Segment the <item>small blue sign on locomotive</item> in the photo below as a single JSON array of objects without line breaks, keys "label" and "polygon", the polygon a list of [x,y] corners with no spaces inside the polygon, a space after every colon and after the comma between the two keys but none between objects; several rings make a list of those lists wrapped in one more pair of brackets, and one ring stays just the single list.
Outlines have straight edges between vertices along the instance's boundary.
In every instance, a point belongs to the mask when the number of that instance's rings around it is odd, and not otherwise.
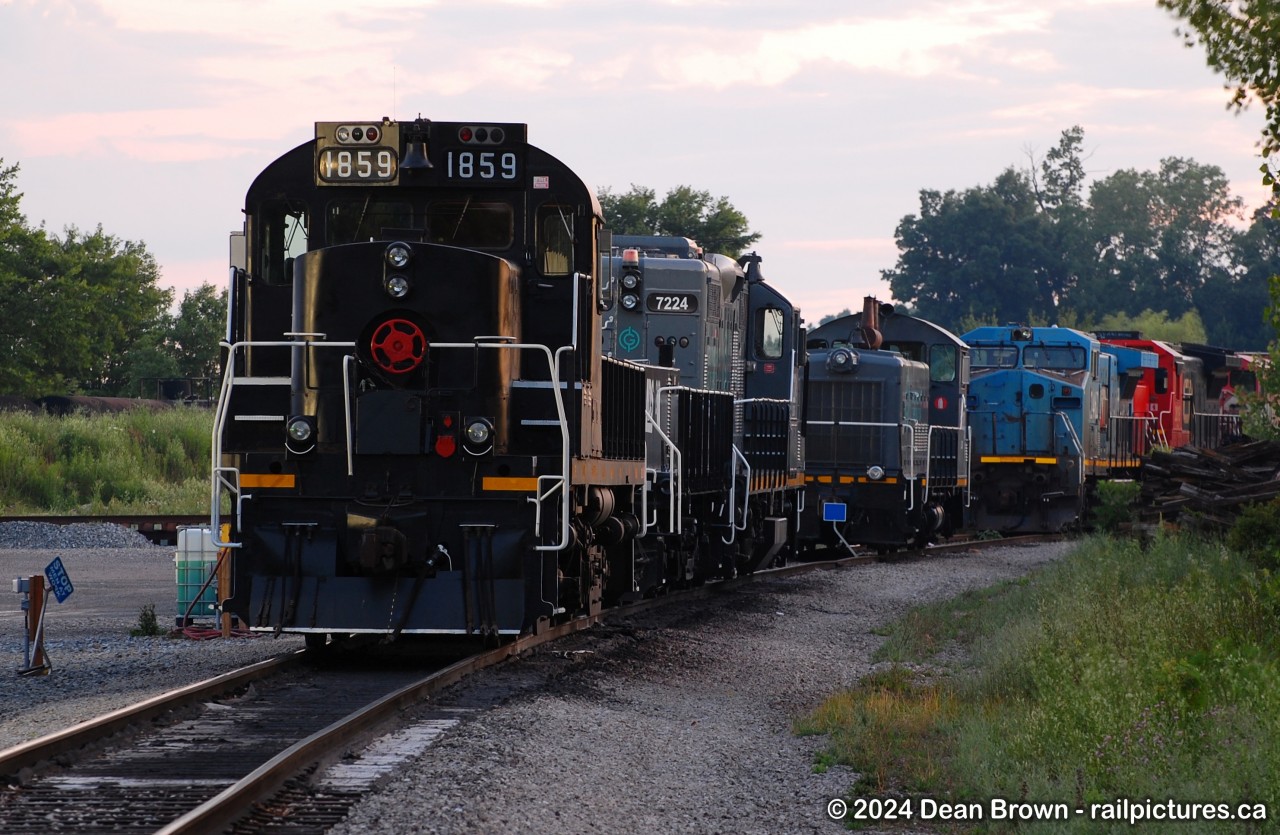
[{"label": "small blue sign on locomotive", "polygon": [[55,558],[44,570],[45,576],[59,604],[65,601],[74,591],[72,583],[59,556]]},{"label": "small blue sign on locomotive", "polygon": [[842,523],[847,521],[847,505],[844,503],[824,502],[822,505],[822,520],[825,522],[833,522]]}]

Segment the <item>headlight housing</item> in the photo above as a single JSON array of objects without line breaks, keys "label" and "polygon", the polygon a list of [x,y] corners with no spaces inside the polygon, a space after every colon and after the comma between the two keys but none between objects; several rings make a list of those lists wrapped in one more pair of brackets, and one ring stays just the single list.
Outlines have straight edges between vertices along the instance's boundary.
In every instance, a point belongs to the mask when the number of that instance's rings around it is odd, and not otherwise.
[{"label": "headlight housing", "polygon": [[405,269],[412,259],[412,251],[407,244],[401,242],[397,242],[389,245],[385,253],[386,263],[394,269],[399,270]]},{"label": "headlight housing", "polygon": [[848,373],[854,371],[858,364],[858,357],[857,353],[847,348],[841,347],[833,350],[827,355],[826,366],[829,371],[835,373]]},{"label": "headlight housing", "polygon": [[867,468],[867,477],[873,481],[879,481],[883,479],[885,475],[885,471],[884,468],[878,465],[873,465]]},{"label": "headlight housing", "polygon": [[410,282],[406,276],[398,274],[393,274],[386,277],[383,282],[385,292],[391,297],[397,299],[402,299],[407,295],[410,289]]},{"label": "headlight housing", "polygon": [[316,447],[316,423],[313,417],[304,415],[290,416],[286,422],[286,449],[293,453],[300,454],[309,452]]},{"label": "headlight housing", "polygon": [[465,440],[464,446],[469,454],[483,454],[489,452],[493,445],[493,424],[488,418],[480,417],[467,419],[465,424],[464,433]]}]

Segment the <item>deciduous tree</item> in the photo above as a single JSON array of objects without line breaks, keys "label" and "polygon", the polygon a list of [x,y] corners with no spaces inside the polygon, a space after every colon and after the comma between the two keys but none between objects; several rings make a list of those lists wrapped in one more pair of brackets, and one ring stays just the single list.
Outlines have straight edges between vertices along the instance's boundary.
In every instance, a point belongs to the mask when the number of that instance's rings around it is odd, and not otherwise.
[{"label": "deciduous tree", "polygon": [[692,239],[709,252],[718,252],[735,256],[745,251],[760,238],[760,234],[750,231],[748,219],[724,197],[713,198],[710,193],[682,185],[670,189],[661,202],[657,201],[654,190],[633,184],[628,192],[618,195],[606,188],[598,193],[607,227],[617,234],[639,234],[680,236]]}]

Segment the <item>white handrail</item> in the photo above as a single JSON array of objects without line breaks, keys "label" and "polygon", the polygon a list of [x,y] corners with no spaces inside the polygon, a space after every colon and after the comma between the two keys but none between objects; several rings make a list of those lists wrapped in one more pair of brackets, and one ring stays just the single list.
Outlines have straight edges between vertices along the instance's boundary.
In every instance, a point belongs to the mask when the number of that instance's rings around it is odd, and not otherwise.
[{"label": "white handrail", "polygon": [[[220,491],[224,485],[236,494],[237,528],[241,501],[238,470],[222,466],[222,439],[225,432],[231,392],[235,388],[237,356],[251,348],[286,348],[292,351],[305,351],[310,348],[355,348],[355,342],[269,341],[244,340],[233,343],[220,343],[229,351],[215,414],[211,454],[212,491],[211,522],[217,547],[239,548],[241,543],[218,541],[220,506]],[[462,349],[529,350],[542,353],[548,363],[551,388],[561,435],[560,475],[539,476],[539,486],[542,479],[557,480],[561,488],[559,542],[534,547],[540,551],[559,551],[567,547],[570,540],[571,496],[569,490],[563,488],[570,475],[570,442],[567,417],[558,365],[562,353],[573,351],[573,346],[563,346],[554,352],[546,345],[508,341],[480,341],[499,339],[494,337],[477,337],[475,341],[452,343],[433,343],[431,349]],[[354,474],[353,432],[351,422],[350,382],[349,369],[354,358],[350,356],[343,360],[344,401],[347,421],[345,442],[349,476]],[[537,504],[535,529],[540,528],[542,502],[556,490],[554,486],[543,492],[539,489],[537,499],[530,499]],[[218,475],[223,472],[237,472],[236,484],[232,485]]]}]

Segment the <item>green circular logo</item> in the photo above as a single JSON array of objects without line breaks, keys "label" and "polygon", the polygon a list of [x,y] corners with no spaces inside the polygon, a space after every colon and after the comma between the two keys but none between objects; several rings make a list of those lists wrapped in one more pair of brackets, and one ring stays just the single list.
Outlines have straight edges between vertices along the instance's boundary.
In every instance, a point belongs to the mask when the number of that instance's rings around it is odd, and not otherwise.
[{"label": "green circular logo", "polygon": [[641,345],[641,338],[637,330],[633,327],[628,326],[619,335],[618,342],[620,347],[624,350],[630,352],[636,350]]}]

